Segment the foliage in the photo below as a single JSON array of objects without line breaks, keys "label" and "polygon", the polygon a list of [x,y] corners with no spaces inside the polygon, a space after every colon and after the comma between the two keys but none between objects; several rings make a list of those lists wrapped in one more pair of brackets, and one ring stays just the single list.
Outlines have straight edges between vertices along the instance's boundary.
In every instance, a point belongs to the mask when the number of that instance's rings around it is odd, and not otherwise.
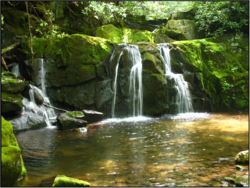
[{"label": "foliage", "polygon": [[50,19],[45,21],[41,19],[40,21],[41,21],[40,25],[35,31],[41,35],[41,37],[46,38],[44,39],[55,38],[61,38],[69,34],[62,33],[59,31],[59,27],[56,25],[54,25],[52,24],[51,15],[52,14],[50,10],[43,10],[45,11],[45,15],[48,15],[49,18]]},{"label": "foliage", "polygon": [[249,16],[249,2],[247,1],[196,1],[194,5],[194,7],[195,19],[198,26],[199,31],[204,30],[207,36],[217,37],[222,35],[224,32],[229,31],[234,31],[238,32],[239,31],[244,27],[248,26]]},{"label": "foliage", "polygon": [[[1,25],[5,24],[4,23],[4,19],[3,21],[4,17],[1,13]],[[3,28],[0,29],[3,30]]]},{"label": "foliage", "polygon": [[231,71],[233,74],[237,69],[238,71],[238,66],[236,66],[232,68]]},{"label": "foliage", "polygon": [[222,84],[222,92],[227,92],[228,91],[233,87],[235,87],[231,84],[227,83],[227,81],[224,81]]},{"label": "foliage", "polygon": [[193,6],[193,2],[189,1],[120,1],[122,2],[117,1],[115,4],[114,2],[92,1],[87,2],[85,1],[80,3],[86,6],[82,11],[82,13],[88,16],[91,13],[93,13],[96,19],[111,21],[115,20],[116,15],[120,16],[123,20],[127,15],[128,14],[130,14],[134,16],[145,16],[146,20],[159,19],[165,19],[170,16],[172,12],[174,12],[184,10]]}]

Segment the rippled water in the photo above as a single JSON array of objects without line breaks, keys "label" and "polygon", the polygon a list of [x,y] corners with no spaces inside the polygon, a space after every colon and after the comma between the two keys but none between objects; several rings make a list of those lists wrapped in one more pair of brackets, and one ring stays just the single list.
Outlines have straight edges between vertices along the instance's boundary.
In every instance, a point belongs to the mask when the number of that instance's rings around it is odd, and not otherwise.
[{"label": "rippled water", "polygon": [[18,184],[22,186],[39,186],[42,180],[57,175],[62,174],[89,181],[92,186],[208,186],[220,186],[224,176],[229,176],[233,177],[245,174],[248,170],[248,166],[243,166],[246,171],[240,172],[235,169],[234,157],[238,152],[249,149],[248,140],[248,115],[195,113],[189,113],[173,116],[167,115],[161,118],[151,118],[145,117],[121,119],[108,119],[102,122],[105,126],[95,131],[87,132],[83,130],[82,132],[59,131],[56,129],[43,129],[25,132],[16,136],[21,149],[24,161],[28,174],[26,178],[26,183]]}]

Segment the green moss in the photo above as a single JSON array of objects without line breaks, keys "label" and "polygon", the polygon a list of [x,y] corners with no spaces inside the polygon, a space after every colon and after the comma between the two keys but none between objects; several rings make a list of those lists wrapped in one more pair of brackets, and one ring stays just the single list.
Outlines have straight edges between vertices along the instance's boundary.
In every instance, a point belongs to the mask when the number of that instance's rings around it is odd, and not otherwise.
[{"label": "green moss", "polygon": [[25,176],[27,172],[26,171],[21,154],[21,151],[19,147],[15,137],[13,133],[13,128],[10,122],[6,121],[2,116],[1,118],[1,168],[1,174],[2,186],[13,186],[19,177],[20,178],[21,178]]},{"label": "green moss", "polygon": [[68,177],[64,175],[58,175],[55,179],[53,185],[51,186],[56,187],[89,187],[90,185],[91,184],[86,181],[81,180],[74,178]]},{"label": "green moss", "polygon": [[66,112],[66,114],[68,117],[75,118],[75,117],[78,118],[83,118],[84,117],[84,113],[81,111],[69,111],[71,112]]},{"label": "green moss", "polygon": [[[233,50],[236,48],[229,47],[224,43],[215,43],[208,39],[202,39],[200,40],[176,41],[171,44],[178,54],[178,56],[172,58],[173,64],[177,64],[181,62],[188,64],[189,71],[197,73],[199,72],[202,73],[202,86],[210,96],[212,100],[212,104],[213,108],[218,110],[223,108],[225,109],[232,108],[234,101],[230,99],[228,101],[228,97],[232,98],[231,94],[221,93],[222,87],[225,80],[234,87],[241,87],[244,83],[249,74],[248,71],[243,67],[247,67],[248,58],[247,54],[242,49],[238,49],[238,53],[233,54]],[[246,106],[242,100],[241,102],[236,100],[236,106],[241,107]],[[236,99],[242,94],[236,94],[233,88],[230,92],[234,92]],[[222,104],[227,105],[224,108]],[[235,69],[236,66],[239,69]]]},{"label": "green moss", "polygon": [[154,42],[154,38],[151,32],[144,30],[136,30],[127,28],[123,28],[119,29],[114,26],[110,24],[108,25],[104,25],[98,28],[96,32],[96,36],[104,38],[109,40],[110,42],[115,43],[126,43],[145,42]]}]

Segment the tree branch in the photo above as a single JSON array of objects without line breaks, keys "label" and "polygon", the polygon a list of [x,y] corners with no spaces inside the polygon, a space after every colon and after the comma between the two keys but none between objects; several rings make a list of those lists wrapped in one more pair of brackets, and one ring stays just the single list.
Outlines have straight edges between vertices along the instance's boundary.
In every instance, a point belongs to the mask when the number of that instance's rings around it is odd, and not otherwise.
[{"label": "tree branch", "polygon": [[1,55],[2,55],[8,51],[12,50],[14,48],[20,44],[21,43],[16,43],[14,44],[13,44],[8,47],[1,50]]},{"label": "tree branch", "polygon": [[3,55],[1,58],[2,62],[1,60],[3,67],[4,65],[5,70],[8,71],[9,71],[7,66],[4,60]]},{"label": "tree branch", "polygon": [[67,112],[69,111],[62,109],[51,106],[44,103],[42,104],[44,105],[51,108],[62,111]]}]

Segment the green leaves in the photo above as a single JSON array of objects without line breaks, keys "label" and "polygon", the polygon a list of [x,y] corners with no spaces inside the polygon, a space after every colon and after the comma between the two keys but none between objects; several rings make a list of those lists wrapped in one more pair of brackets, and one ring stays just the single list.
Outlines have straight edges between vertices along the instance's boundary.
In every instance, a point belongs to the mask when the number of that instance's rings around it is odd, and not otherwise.
[{"label": "green leaves", "polygon": [[[98,1],[89,1],[87,7],[86,6],[82,12],[84,15],[94,14],[95,18],[99,19],[100,20],[114,21],[113,13],[114,14],[115,14],[123,19],[124,18],[129,14],[133,15],[134,16],[145,16],[147,20],[154,19],[164,19],[168,18],[171,14],[172,12],[183,11],[192,8],[194,3],[190,1],[123,1],[118,3],[118,5],[117,5],[112,2],[106,1],[108,2]],[[83,4],[83,2],[80,3]]]},{"label": "green leaves", "polygon": [[249,12],[248,10],[249,2],[243,1],[242,2],[238,1],[202,1],[196,1],[194,5],[195,20],[199,30],[204,30],[206,34],[207,37],[211,36],[215,38],[220,36],[226,31],[229,29],[231,30],[240,31],[243,25],[248,25],[249,17],[248,19]]},{"label": "green leaves", "polygon": [[[4,23],[4,19],[3,21],[4,17],[1,13],[1,25],[5,24]],[[0,29],[3,30],[3,28]]]}]

